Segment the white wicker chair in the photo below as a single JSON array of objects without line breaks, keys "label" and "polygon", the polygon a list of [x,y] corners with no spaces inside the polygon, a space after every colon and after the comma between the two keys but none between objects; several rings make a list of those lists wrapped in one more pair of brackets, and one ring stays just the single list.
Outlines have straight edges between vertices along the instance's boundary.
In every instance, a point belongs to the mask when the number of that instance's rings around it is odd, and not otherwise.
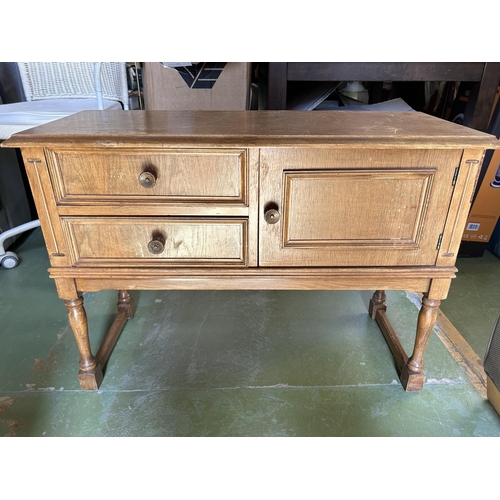
[{"label": "white wicker chair", "polygon": [[89,62],[67,63],[44,63],[22,62],[17,63],[23,84],[26,100],[31,101],[46,99],[68,99],[97,98],[99,109],[103,109],[103,104],[99,99],[107,99],[121,102],[125,109],[127,109],[128,94],[125,63],[93,63]]},{"label": "white wicker chair", "polygon": [[19,62],[18,66],[24,90],[26,101],[17,103],[0,105],[0,141],[8,138],[14,133],[81,111],[91,109],[128,109],[128,89],[125,63],[64,62],[60,63],[50,62],[41,63],[31,62]]},{"label": "white wicker chair", "polygon": [[[117,62],[96,63],[88,62],[46,62],[42,63],[32,62],[17,62],[21,78],[26,101],[8,104],[0,104],[0,141],[10,138],[12,134],[61,118],[80,111],[92,109],[129,109],[126,64]],[[39,220],[25,222],[0,234],[0,265],[9,268],[17,266],[18,260],[14,252],[5,252],[5,244],[7,240],[39,225]]]}]

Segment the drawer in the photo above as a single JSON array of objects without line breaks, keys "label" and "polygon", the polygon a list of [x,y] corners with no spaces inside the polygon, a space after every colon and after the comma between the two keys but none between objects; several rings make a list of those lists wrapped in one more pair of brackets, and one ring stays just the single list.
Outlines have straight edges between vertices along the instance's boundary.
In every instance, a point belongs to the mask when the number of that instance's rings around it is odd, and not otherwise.
[{"label": "drawer", "polygon": [[91,201],[118,203],[122,201],[146,202],[150,201],[182,203],[211,202],[247,205],[247,160],[246,149],[193,149],[164,151],[141,149],[137,151],[131,150],[106,150],[102,151],[48,150],[47,155],[57,201],[64,204],[79,203]]},{"label": "drawer", "polygon": [[206,265],[210,266],[233,265],[247,265],[247,240],[248,226],[247,219],[217,218],[210,219],[196,218],[130,218],[98,217],[94,218],[64,217],[61,221],[68,240],[71,251],[72,264],[82,266],[139,266]]}]

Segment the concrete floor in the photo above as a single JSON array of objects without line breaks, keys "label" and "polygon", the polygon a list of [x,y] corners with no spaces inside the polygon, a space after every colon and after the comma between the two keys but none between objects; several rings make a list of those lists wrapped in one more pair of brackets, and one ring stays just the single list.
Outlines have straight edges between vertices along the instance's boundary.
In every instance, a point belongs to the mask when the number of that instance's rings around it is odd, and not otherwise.
[{"label": "concrete floor", "polygon": [[[367,308],[371,292],[283,291],[142,291],[132,293],[137,306],[135,317],[128,322],[107,364],[103,384],[98,392],[81,392],[77,381],[78,353],[62,302],[56,295],[54,284],[47,274],[48,259],[39,228],[34,230],[13,244],[22,262],[16,269],[0,269],[0,436],[415,436],[500,436],[500,417],[479,392],[436,334],[431,336],[426,354],[426,384],[420,393],[406,393],[399,384],[392,357],[375,322],[368,317]],[[459,275],[441,309],[482,359],[500,305],[500,260],[488,253],[480,259],[458,259]],[[411,351],[418,309],[405,292],[388,292],[388,314],[406,349]],[[105,291],[84,295],[94,350],[115,315],[116,292]]]}]

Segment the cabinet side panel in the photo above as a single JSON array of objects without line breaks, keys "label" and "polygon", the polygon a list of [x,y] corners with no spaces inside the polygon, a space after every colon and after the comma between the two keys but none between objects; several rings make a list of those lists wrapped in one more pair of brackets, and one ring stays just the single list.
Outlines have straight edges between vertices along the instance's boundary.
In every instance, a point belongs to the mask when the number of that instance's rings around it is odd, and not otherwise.
[{"label": "cabinet side panel", "polygon": [[475,189],[477,179],[484,156],[485,150],[464,150],[461,162],[458,176],[455,183],[454,190],[444,231],[439,254],[436,264],[446,266],[454,265],[456,260],[463,233],[471,205],[472,199]]},{"label": "cabinet side panel", "polygon": [[53,192],[53,188],[46,161],[43,148],[22,148],[22,154],[28,178],[45,242],[50,260],[51,266],[68,266],[70,262],[56,207],[56,203]]}]

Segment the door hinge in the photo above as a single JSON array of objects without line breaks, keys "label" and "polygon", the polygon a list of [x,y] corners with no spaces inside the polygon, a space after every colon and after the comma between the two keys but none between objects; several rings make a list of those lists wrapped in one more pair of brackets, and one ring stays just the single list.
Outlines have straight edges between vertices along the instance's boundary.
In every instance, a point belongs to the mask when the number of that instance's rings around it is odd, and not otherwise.
[{"label": "door hinge", "polygon": [[455,186],[458,177],[460,166],[457,166],[455,170],[452,182],[452,185]]},{"label": "door hinge", "polygon": [[439,236],[437,245],[436,250],[440,250],[441,245],[443,236],[443,234],[442,232]]}]

